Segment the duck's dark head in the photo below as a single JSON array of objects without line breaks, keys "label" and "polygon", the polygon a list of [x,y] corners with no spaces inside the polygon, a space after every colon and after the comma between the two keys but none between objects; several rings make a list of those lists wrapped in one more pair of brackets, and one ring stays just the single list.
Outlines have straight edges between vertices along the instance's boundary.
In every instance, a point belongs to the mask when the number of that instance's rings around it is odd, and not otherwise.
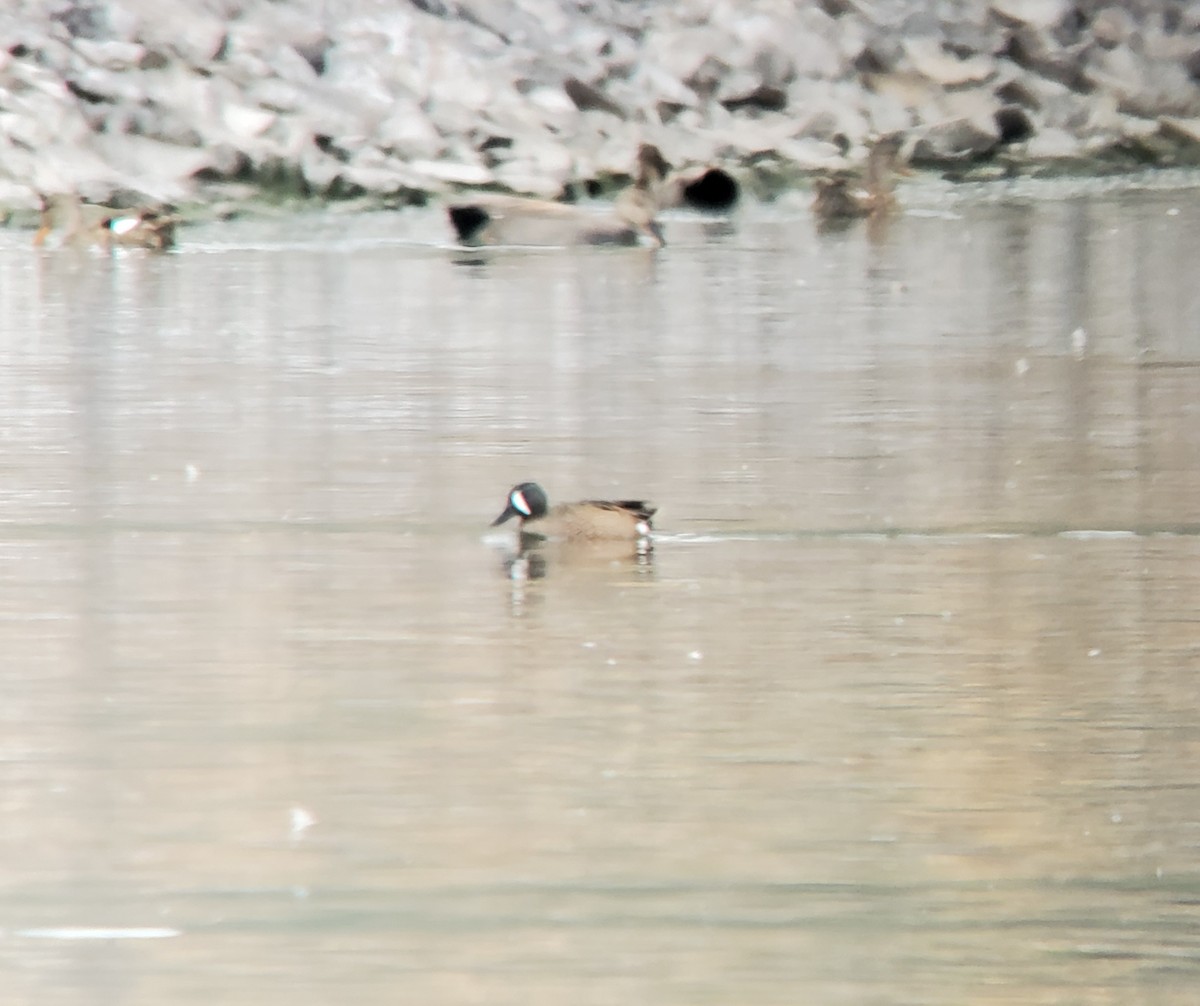
[{"label": "duck's dark head", "polygon": [[536,519],[544,516],[548,510],[547,496],[537,483],[526,482],[513,487],[508,496],[506,509],[492,522],[492,526],[499,526],[514,516],[523,519]]},{"label": "duck's dark head", "polygon": [[666,178],[672,166],[665,158],[658,147],[649,143],[642,143],[638,148],[636,160],[637,164],[635,178],[636,184],[649,185],[661,181]]}]

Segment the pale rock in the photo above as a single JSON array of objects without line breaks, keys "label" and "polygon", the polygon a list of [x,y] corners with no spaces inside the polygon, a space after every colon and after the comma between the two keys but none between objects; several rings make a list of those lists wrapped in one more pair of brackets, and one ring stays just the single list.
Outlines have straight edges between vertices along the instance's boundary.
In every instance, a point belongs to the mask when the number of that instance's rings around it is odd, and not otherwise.
[{"label": "pale rock", "polygon": [[205,148],[211,160],[210,170],[220,176],[227,176],[237,173],[247,161],[251,163],[265,163],[269,155],[265,145],[260,145],[257,157],[252,157],[249,152],[229,143],[209,141]]},{"label": "pale rock", "polygon": [[714,99],[727,106],[731,103],[737,104],[746,100],[762,87],[764,82],[760,74],[750,67],[738,67],[730,70],[720,81],[714,94]]},{"label": "pale rock", "polygon": [[[1072,131],[1081,136],[1108,134],[1114,136],[1127,135],[1129,117],[1121,112],[1120,103],[1116,95],[1111,93],[1102,93],[1093,96],[1080,113],[1072,118]],[[1156,128],[1155,123],[1149,119],[1145,121],[1150,131]]]},{"label": "pale rock", "polygon": [[473,58],[461,53],[443,51],[435,63],[435,75],[430,81],[430,95],[436,95],[437,101],[454,104],[478,111],[485,110],[494,100],[499,91],[509,86],[506,81],[502,82],[499,75],[488,72],[487,66]]},{"label": "pale rock", "polygon": [[274,123],[278,117],[275,113],[248,105],[231,103],[221,108],[221,117],[225,126],[236,139],[245,141],[263,135]]},{"label": "pale rock", "polygon": [[570,46],[573,52],[609,65],[616,59],[627,58],[636,51],[632,46],[628,37],[618,35],[593,22],[587,21],[574,26],[569,36]]},{"label": "pale rock", "polygon": [[165,199],[177,199],[190,189],[192,177],[201,170],[212,167],[213,157],[207,150],[182,148],[140,136],[109,136],[100,133],[94,140],[95,150],[121,174],[139,182],[130,186]]},{"label": "pale rock", "polygon": [[369,192],[394,192],[406,187],[411,176],[399,167],[391,164],[383,163],[376,165],[361,165],[357,163],[349,163],[342,168],[341,177],[345,182]]},{"label": "pale rock", "polygon": [[724,150],[743,151],[750,157],[776,150],[790,142],[796,134],[794,121],[789,116],[768,114],[752,119],[741,117],[732,117],[723,123],[714,125],[712,135],[716,141],[715,153],[719,156]]},{"label": "pale rock", "polygon": [[[22,182],[9,180],[0,175],[0,207],[7,207],[31,211],[37,210],[41,205],[38,194]],[[2,220],[4,214],[0,214]]]},{"label": "pale rock", "polygon": [[358,73],[363,64],[378,64],[398,59],[412,62],[412,54],[405,51],[406,40],[397,41],[387,33],[366,25],[356,23],[349,26],[334,42],[326,54],[323,78],[331,85],[338,85],[345,75],[351,76]]},{"label": "pale rock", "polygon": [[1055,127],[1043,127],[1025,143],[1025,154],[1038,161],[1068,160],[1079,156],[1082,148],[1079,139],[1068,131]]},{"label": "pale rock", "polygon": [[1087,69],[1088,76],[1098,87],[1116,94],[1122,111],[1151,118],[1158,114],[1189,115],[1200,113],[1200,93],[1181,65],[1161,60],[1150,60],[1127,46],[1099,52]]},{"label": "pale rock", "polygon": [[227,26],[224,20],[196,4],[173,3],[168,7],[160,0],[136,0],[136,6],[127,0],[125,5],[139,14],[137,39],[147,48],[174,53],[193,67],[206,67],[216,59],[226,44]]},{"label": "pale rock", "polygon": [[312,191],[320,193],[328,192],[342,176],[344,164],[313,146],[302,152],[298,160],[300,175]]},{"label": "pale rock", "polygon": [[1111,48],[1128,43],[1135,30],[1135,22],[1129,11],[1122,7],[1113,5],[1105,8],[1096,13],[1092,21],[1091,32],[1096,41],[1105,48]]},{"label": "pale rock", "polygon": [[1011,21],[1025,24],[1041,29],[1049,28],[1059,23],[1065,16],[1069,8],[1069,0],[991,0],[990,7],[992,11]]},{"label": "pale rock", "polygon": [[[900,132],[905,132],[913,127],[916,120],[911,107],[886,94],[876,95],[869,93],[861,103],[861,115],[858,117],[868,123],[867,134],[881,135]],[[859,136],[864,135],[856,128],[842,124],[841,131],[847,135]]]},{"label": "pale rock", "polygon": [[547,176],[536,161],[521,159],[507,162],[496,167],[492,174],[493,183],[512,192],[537,198],[548,199],[557,199],[562,193],[563,186]]},{"label": "pale rock", "polygon": [[76,94],[90,96],[83,100],[83,104],[99,104],[105,102],[141,102],[144,92],[144,85],[134,74],[115,72],[97,66],[85,65],[72,74],[71,81]]},{"label": "pale rock", "polygon": [[724,53],[727,47],[724,38],[718,31],[706,26],[653,32],[646,41],[643,58],[648,64],[660,67],[671,76],[684,83],[702,97],[715,86],[722,71],[723,63],[717,53]]},{"label": "pale rock", "polygon": [[302,89],[293,83],[275,78],[252,82],[246,90],[246,97],[256,106],[273,112],[286,114],[302,113],[306,105],[306,99],[309,89]]},{"label": "pale rock", "polygon": [[802,170],[809,171],[827,171],[840,169],[846,166],[846,161],[840,150],[835,144],[811,138],[797,138],[782,141],[774,151]]},{"label": "pale rock", "polygon": [[257,21],[273,42],[275,51],[270,61],[277,67],[282,66],[281,61],[286,60],[290,63],[295,56],[304,66],[288,66],[287,74],[295,74],[299,82],[310,81],[316,72],[312,62],[314,58],[323,60],[330,42],[325,25],[325,18],[313,15],[318,11],[303,9],[303,4],[268,3],[259,5],[257,11]]},{"label": "pale rock", "polygon": [[1163,130],[1161,121],[1135,116],[1121,115],[1119,126],[1104,130],[1101,135],[1105,138],[1119,137],[1124,138],[1134,138],[1147,141],[1157,137],[1170,137],[1170,130]]},{"label": "pale rock", "polygon": [[939,100],[938,108],[942,116],[952,118],[975,119],[981,121],[991,121],[1000,106],[1000,102],[994,93],[985,89],[965,89],[958,91],[946,91]]},{"label": "pale rock", "polygon": [[579,112],[574,103],[562,87],[547,86],[549,87],[535,87],[525,94],[525,99],[532,105],[548,115],[552,120],[572,117]]},{"label": "pale rock", "polygon": [[939,40],[932,37],[905,39],[903,47],[909,63],[914,70],[942,87],[959,87],[963,85],[984,82],[996,73],[995,61],[989,57],[979,56],[962,59],[944,51]]},{"label": "pale rock", "polygon": [[[630,176],[635,168],[638,144],[647,137],[639,137],[632,134],[624,134],[617,137],[605,138],[589,157],[575,156],[573,166],[569,159],[560,163],[559,172],[564,177],[571,171],[582,178]],[[672,148],[671,153],[663,150],[664,155],[675,164],[680,156],[680,148]],[[692,137],[694,146],[708,148],[702,137]]]},{"label": "pale rock", "polygon": [[94,41],[85,39],[76,39],[73,46],[76,52],[94,66],[113,71],[125,71],[138,68],[147,54],[144,46],[135,42],[126,42],[115,40]]},{"label": "pale rock", "polygon": [[317,80],[318,76],[311,63],[292,45],[279,45],[271,48],[266,57],[271,69],[271,76],[298,85],[311,85]]},{"label": "pale rock", "polygon": [[430,104],[427,112],[430,122],[443,137],[468,137],[476,135],[482,137],[504,135],[505,131],[496,129],[493,122],[483,117],[475,110],[457,103],[445,101]]},{"label": "pale rock", "polygon": [[[684,84],[680,78],[660,65],[651,63],[644,63],[631,81],[633,92],[647,96],[639,105],[644,108],[663,102],[688,108],[697,108],[700,102],[695,92]],[[631,103],[625,102],[628,108]]]},{"label": "pale rock", "polygon": [[128,0],[109,0],[104,5],[105,17],[108,39],[120,42],[131,42],[136,41],[141,19],[136,10]]},{"label": "pale rock", "polygon": [[354,94],[323,88],[311,88],[305,98],[303,115],[307,124],[314,133],[342,139],[374,135],[379,123],[388,115],[391,103],[376,100],[356,101]]},{"label": "pale rock", "polygon": [[219,82],[214,78],[203,78],[186,71],[177,63],[145,76],[152,76],[153,81],[149,86],[155,96],[154,102],[137,105],[136,131],[170,143],[195,146],[201,145],[209,139],[213,131],[224,131],[218,112],[221,102],[213,93]]},{"label": "pale rock", "polygon": [[403,99],[393,106],[390,115],[380,123],[375,133],[376,140],[384,147],[389,148],[404,157],[434,159],[444,150],[444,140],[424,111],[414,101]]},{"label": "pale rock", "polygon": [[1169,138],[1195,146],[1200,146],[1200,117],[1186,119],[1171,117],[1162,117],[1158,123],[1160,129]]},{"label": "pale rock", "polygon": [[86,197],[102,199],[114,188],[120,184],[121,173],[103,157],[88,146],[48,143],[39,149],[28,174],[24,176],[33,191],[49,194],[78,192]]},{"label": "pale rock", "polygon": [[[824,44],[834,55],[842,66],[852,65],[869,46],[870,36],[867,26],[859,21],[839,22],[836,31],[831,33]],[[797,60],[798,73],[803,65],[801,61]]]},{"label": "pale rock", "polygon": [[493,180],[493,173],[482,165],[444,160],[423,160],[415,159],[406,163],[410,171],[424,178],[462,186],[485,186]]},{"label": "pale rock", "polygon": [[838,49],[817,36],[806,34],[797,38],[790,53],[796,76],[834,80],[844,75],[845,71],[844,61]]},{"label": "pale rock", "polygon": [[308,124],[301,116],[281,116],[274,123],[268,133],[252,146],[247,146],[246,153],[257,163],[265,163],[273,158],[286,162],[295,161],[309,148],[315,145],[316,140],[312,130]]},{"label": "pale rock", "polygon": [[575,177],[573,153],[561,145],[545,138],[532,138],[514,146],[503,159],[493,166],[492,174],[496,182],[517,191],[546,198],[556,197],[567,183]]}]

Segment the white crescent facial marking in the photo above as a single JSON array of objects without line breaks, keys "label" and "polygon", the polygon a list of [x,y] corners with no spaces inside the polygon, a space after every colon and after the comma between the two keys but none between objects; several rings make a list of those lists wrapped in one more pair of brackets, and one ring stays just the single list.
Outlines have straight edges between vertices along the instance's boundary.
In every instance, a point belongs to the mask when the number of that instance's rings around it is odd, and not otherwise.
[{"label": "white crescent facial marking", "polygon": [[514,508],[526,517],[531,516],[532,512],[521,491],[517,490],[511,494],[510,501]]},{"label": "white crescent facial marking", "polygon": [[642,521],[637,524],[635,529],[640,536],[648,536],[652,530],[648,522]]},{"label": "white crescent facial marking", "polygon": [[116,218],[111,221],[109,225],[110,230],[115,234],[120,235],[124,235],[136,228],[140,222],[140,218],[135,216]]}]

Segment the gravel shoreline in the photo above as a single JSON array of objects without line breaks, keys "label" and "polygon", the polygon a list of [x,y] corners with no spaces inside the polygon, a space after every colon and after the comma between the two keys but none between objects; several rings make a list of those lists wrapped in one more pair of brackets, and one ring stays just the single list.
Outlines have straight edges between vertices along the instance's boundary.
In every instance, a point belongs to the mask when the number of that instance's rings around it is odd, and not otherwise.
[{"label": "gravel shoreline", "polygon": [[71,2],[18,0],[0,13],[0,205],[9,213],[34,210],[41,194],[74,193],[93,201],[157,201],[198,207],[289,195],[323,199],[356,198],[381,206],[423,202],[473,188],[551,197],[605,193],[626,180],[639,142],[656,143],[676,166],[720,166],[763,197],[823,171],[859,165],[872,136],[903,131],[914,166],[960,177],[1109,170],[1200,163],[1200,5],[1159,0],[1112,3],[1059,0],[945,0],[935,4],[894,0],[680,0],[673,2],[530,0],[236,0]]}]

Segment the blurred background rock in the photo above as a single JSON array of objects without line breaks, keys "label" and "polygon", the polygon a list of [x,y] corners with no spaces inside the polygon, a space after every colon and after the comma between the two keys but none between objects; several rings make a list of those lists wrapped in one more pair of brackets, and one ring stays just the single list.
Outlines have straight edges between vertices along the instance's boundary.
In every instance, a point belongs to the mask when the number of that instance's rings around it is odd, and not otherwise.
[{"label": "blurred background rock", "polygon": [[11,0],[0,13],[0,204],[10,211],[36,208],[40,193],[74,192],[93,200],[212,204],[268,196],[355,198],[382,205],[404,204],[467,186],[551,196],[602,192],[627,177],[638,143],[655,142],[675,165],[721,165],[763,196],[812,172],[859,163],[872,136],[903,130],[915,165],[976,177],[1025,171],[1090,171],[1193,162],[1200,147],[1200,7],[1180,0],[941,0],[814,0],[808,4],[773,0],[575,0],[201,0],[166,5],[158,0]]}]

